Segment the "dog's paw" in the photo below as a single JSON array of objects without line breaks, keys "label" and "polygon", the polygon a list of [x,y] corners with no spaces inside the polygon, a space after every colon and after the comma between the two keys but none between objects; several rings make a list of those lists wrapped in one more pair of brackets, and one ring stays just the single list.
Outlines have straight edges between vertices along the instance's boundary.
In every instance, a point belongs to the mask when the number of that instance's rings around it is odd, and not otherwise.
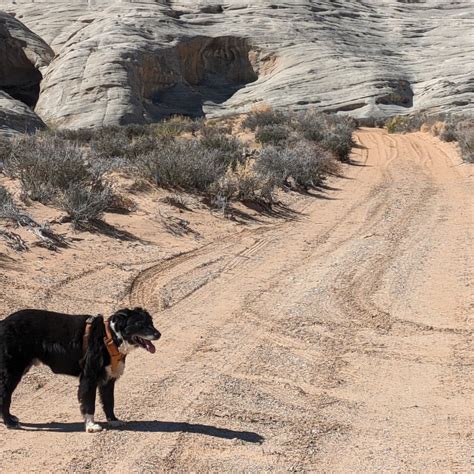
[{"label": "dog's paw", "polygon": [[117,428],[125,426],[126,423],[125,422],[121,420],[116,419],[114,420],[108,420],[108,425],[113,428]]},{"label": "dog's paw", "polygon": [[94,433],[101,432],[103,429],[99,424],[95,423],[86,423],[85,429],[87,433]]},{"label": "dog's paw", "polygon": [[5,425],[7,429],[19,429],[20,427],[19,421],[17,417],[13,416],[11,416],[9,420],[5,421]]}]

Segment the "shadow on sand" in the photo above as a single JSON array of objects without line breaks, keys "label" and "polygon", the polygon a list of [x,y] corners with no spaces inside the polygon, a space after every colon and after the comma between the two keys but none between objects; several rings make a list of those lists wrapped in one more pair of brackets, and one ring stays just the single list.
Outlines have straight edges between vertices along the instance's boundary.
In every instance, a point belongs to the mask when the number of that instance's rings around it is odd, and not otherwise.
[{"label": "shadow on sand", "polygon": [[[246,431],[239,431],[207,425],[182,422],[156,421],[129,421],[122,427],[115,429],[120,431],[143,432],[172,433],[176,432],[198,434],[225,439],[237,439],[248,442],[255,443],[263,443],[264,437],[254,432]],[[51,422],[49,423],[21,423],[21,430],[32,431],[73,432],[82,432],[84,429],[84,423],[71,423]]]}]

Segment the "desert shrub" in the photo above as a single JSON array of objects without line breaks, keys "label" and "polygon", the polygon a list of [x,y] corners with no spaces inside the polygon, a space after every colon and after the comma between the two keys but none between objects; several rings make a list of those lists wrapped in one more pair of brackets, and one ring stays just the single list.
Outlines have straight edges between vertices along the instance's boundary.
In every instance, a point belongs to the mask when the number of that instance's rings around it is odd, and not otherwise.
[{"label": "desert shrub", "polygon": [[308,110],[295,115],[292,121],[292,127],[307,140],[318,144],[334,153],[340,161],[347,161],[354,143],[352,135],[356,127],[356,122],[349,117],[331,114],[325,114],[312,110]]},{"label": "desert shrub", "polygon": [[323,147],[334,153],[340,161],[348,161],[354,142],[352,137],[353,129],[352,124],[341,122],[339,122],[328,128],[323,139],[320,143]]},{"label": "desert shrub", "polygon": [[20,214],[20,212],[13,200],[11,195],[6,188],[0,185],[0,219],[7,219],[16,220]]},{"label": "desert shrub", "polygon": [[404,116],[394,116],[387,120],[385,124],[385,128],[387,129],[388,133],[400,133],[406,131],[407,131],[408,125],[408,121],[409,123],[408,117]]},{"label": "desert shrub", "polygon": [[122,156],[128,159],[134,160],[139,156],[143,154],[151,152],[162,145],[162,140],[154,136],[143,135],[136,138],[131,142],[127,146],[124,150]]},{"label": "desert shrub", "polygon": [[242,126],[253,131],[257,129],[257,127],[261,127],[269,125],[283,124],[288,122],[288,115],[281,111],[273,109],[269,107],[267,108],[254,110],[249,113],[246,117],[242,123]]},{"label": "desert shrub", "polygon": [[167,139],[171,138],[175,138],[185,133],[192,133],[198,131],[202,126],[202,121],[196,120],[192,120],[191,118],[182,116],[174,116],[170,118],[161,122],[156,123],[151,126],[154,134],[158,137]]},{"label": "desert shrub", "polygon": [[212,132],[208,130],[203,133],[200,142],[205,149],[218,151],[221,155],[223,162],[227,165],[241,161],[243,154],[243,146],[240,140],[234,137],[222,133],[217,129],[212,129]]},{"label": "desert shrub", "polygon": [[287,125],[279,124],[274,124],[262,126],[257,128],[255,135],[255,140],[263,145],[273,145],[277,146],[288,139],[290,135],[290,130]]},{"label": "desert shrub", "polygon": [[19,148],[14,148],[6,167],[12,175],[20,179],[23,190],[30,199],[39,201],[45,204],[53,204],[64,210],[75,225],[99,219],[108,207],[114,203],[111,190],[103,183],[97,170],[87,162],[87,157],[90,161],[91,156],[85,154],[85,150],[69,142],[55,138],[47,141],[32,137],[25,137],[19,141]]},{"label": "desert shrub", "polygon": [[58,199],[58,204],[60,208],[66,212],[74,226],[79,226],[100,219],[105,211],[110,207],[113,199],[112,193],[108,187],[92,185],[80,182],[76,182],[69,185],[61,194]]},{"label": "desert shrub", "polygon": [[11,142],[11,140],[5,137],[0,137],[0,170],[2,165],[2,164],[9,156],[11,152],[12,147]]},{"label": "desert shrub", "polygon": [[229,164],[225,153],[218,150],[205,148],[198,140],[176,140],[162,143],[162,146],[149,153],[140,156],[137,160],[137,171],[144,177],[159,186],[167,188],[178,188],[192,191],[207,192],[212,183],[216,182],[225,172]]},{"label": "desert shrub", "polygon": [[227,202],[233,199],[250,201],[259,198],[268,200],[271,193],[268,187],[267,178],[255,172],[254,166],[254,162],[248,161],[242,163],[238,163],[234,168],[229,167],[226,172],[212,187],[211,193],[214,195],[218,202]]},{"label": "desert shrub", "polygon": [[126,134],[118,127],[103,127],[95,131],[90,142],[91,149],[101,158],[107,158],[122,157],[126,155],[129,143],[129,140]]},{"label": "desert shrub", "polygon": [[320,142],[324,138],[327,127],[326,116],[322,113],[310,110],[298,113],[294,117],[292,123],[293,128],[307,140],[316,142]]},{"label": "desert shrub", "polygon": [[227,122],[223,122],[219,119],[208,119],[208,120],[200,122],[201,126],[200,131],[202,135],[207,135],[215,133],[227,134],[228,135],[232,133],[232,123]]},{"label": "desert shrub", "polygon": [[334,153],[340,161],[348,161],[350,153],[354,144],[353,137],[352,137],[355,127],[355,123],[352,119],[348,117],[332,115],[327,117],[327,125],[324,136],[320,143],[325,148]]},{"label": "desert shrub", "polygon": [[439,131],[438,135],[441,140],[447,142],[452,142],[457,140],[457,134],[456,125],[454,121],[448,121],[446,122],[442,122],[442,126],[438,126]]},{"label": "desert shrub", "polygon": [[58,139],[75,142],[78,144],[86,144],[90,142],[96,133],[95,129],[88,128],[74,129],[56,129],[45,129],[39,132],[38,131],[38,136],[54,137]]},{"label": "desert shrub", "polygon": [[19,179],[24,193],[28,198],[47,204],[56,203],[59,196],[71,186],[79,183],[84,186],[92,186],[98,189],[102,186],[101,179],[86,162],[83,150],[75,145],[56,138],[45,139],[34,136],[25,136],[14,140],[11,154],[5,163],[5,171],[11,176]]},{"label": "desert shrub", "polygon": [[471,120],[466,120],[459,122],[456,128],[456,136],[463,160],[470,163],[474,163],[474,122]]},{"label": "desert shrub", "polygon": [[417,113],[412,115],[394,116],[388,119],[385,124],[385,128],[387,129],[388,133],[405,133],[420,131],[423,125],[433,125],[438,118],[437,116],[428,116],[424,113]]},{"label": "desert shrub", "polygon": [[306,189],[320,185],[324,177],[329,173],[333,173],[337,170],[337,166],[332,154],[317,144],[303,141],[292,147],[280,148],[270,146],[263,149],[255,164],[256,172],[269,180],[273,185],[283,187],[290,186],[290,178],[296,186]]}]

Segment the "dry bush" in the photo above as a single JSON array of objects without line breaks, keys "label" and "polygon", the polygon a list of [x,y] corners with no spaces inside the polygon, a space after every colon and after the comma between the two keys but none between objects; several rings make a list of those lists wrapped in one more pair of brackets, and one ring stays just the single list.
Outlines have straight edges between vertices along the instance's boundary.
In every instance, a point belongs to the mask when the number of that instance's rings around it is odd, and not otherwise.
[{"label": "dry bush", "polygon": [[70,142],[54,137],[48,137],[40,136],[25,136],[14,140],[11,154],[5,163],[5,171],[11,176],[20,180],[24,194],[30,199],[47,204],[53,204],[64,210],[74,223],[83,222],[99,218],[112,202],[112,194],[109,188],[102,182],[101,178],[87,162],[85,150]]},{"label": "dry bush", "polygon": [[219,150],[208,149],[197,140],[178,140],[165,143],[154,151],[140,156],[136,161],[136,167],[139,174],[159,186],[167,188],[176,188],[189,191],[207,192],[212,184],[225,174],[229,162],[227,155]]},{"label": "dry bush", "polygon": [[205,149],[218,151],[221,155],[224,163],[227,165],[241,161],[243,154],[243,146],[240,140],[232,136],[222,133],[220,129],[216,128],[207,129],[202,129],[202,135],[200,139],[200,143]]},{"label": "dry bush", "polygon": [[270,125],[283,124],[288,122],[288,115],[281,111],[272,109],[271,107],[262,108],[253,110],[246,116],[242,123],[243,128],[246,128],[255,131],[257,127],[261,127]]},{"label": "dry bush", "polygon": [[318,144],[334,153],[340,161],[348,161],[351,150],[354,144],[352,134],[356,127],[356,123],[350,117],[320,113],[313,110],[308,110],[295,115],[292,121],[293,128],[307,140]]},{"label": "dry bush", "polygon": [[6,188],[0,185],[0,219],[4,219],[17,221],[21,213],[15,204],[13,200],[11,195]]},{"label": "dry bush", "polygon": [[281,144],[287,140],[290,136],[290,130],[287,125],[279,124],[274,124],[272,125],[268,125],[262,126],[257,128],[255,135],[255,140],[263,145],[272,145],[277,146]]},{"label": "dry bush", "polygon": [[95,130],[92,138],[90,141],[90,148],[101,158],[109,158],[122,157],[126,155],[129,144],[129,138],[123,133],[122,133],[119,127],[105,127]]},{"label": "dry bush", "polygon": [[264,199],[268,201],[271,196],[271,190],[268,186],[267,179],[263,176],[255,172],[254,163],[250,161],[245,162],[239,163],[233,168],[229,167],[226,172],[212,188],[212,193],[218,202],[227,202],[232,200],[251,201],[257,199]]},{"label": "dry bush", "polygon": [[112,193],[108,187],[101,186],[86,185],[80,182],[73,183],[63,191],[58,199],[59,207],[66,212],[74,226],[78,226],[96,221],[102,217],[104,212],[110,208],[113,201],[113,197]]},{"label": "dry bush", "polygon": [[31,199],[39,201],[46,204],[52,202],[59,192],[68,188],[70,184],[78,182],[95,183],[100,179],[93,174],[85,162],[83,150],[76,146],[56,138],[45,139],[34,136],[23,136],[12,141],[12,151],[5,163],[4,169],[7,174],[20,180],[25,195]]},{"label": "dry bush", "polygon": [[337,165],[331,153],[323,148],[319,145],[308,141],[304,141],[292,147],[283,148],[271,147],[267,147],[263,149],[255,164],[256,171],[259,175],[263,176],[276,186],[283,187],[289,187],[292,183],[297,187],[306,189],[320,185],[326,174],[337,172]]},{"label": "dry bush", "polygon": [[154,134],[159,138],[166,139],[174,138],[178,137],[184,133],[194,133],[202,128],[203,124],[202,120],[192,120],[191,118],[182,116],[174,116],[166,120],[150,125]]},{"label": "dry bush", "polygon": [[2,163],[8,158],[11,152],[12,147],[10,139],[5,137],[0,136],[0,171],[1,169]]},{"label": "dry bush", "polygon": [[469,163],[474,163],[474,121],[466,119],[458,123],[456,127],[456,136],[463,160]]},{"label": "dry bush", "polygon": [[38,136],[53,137],[63,140],[70,141],[74,142],[78,144],[86,144],[90,142],[96,133],[96,129],[87,128],[75,129],[56,129],[52,128],[50,129],[45,129],[39,132],[38,131]]},{"label": "dry bush", "polygon": [[424,113],[417,113],[410,115],[404,115],[394,116],[388,119],[385,123],[385,127],[389,133],[406,133],[420,131],[423,125],[430,127],[436,122],[440,120],[440,116],[429,116]]}]

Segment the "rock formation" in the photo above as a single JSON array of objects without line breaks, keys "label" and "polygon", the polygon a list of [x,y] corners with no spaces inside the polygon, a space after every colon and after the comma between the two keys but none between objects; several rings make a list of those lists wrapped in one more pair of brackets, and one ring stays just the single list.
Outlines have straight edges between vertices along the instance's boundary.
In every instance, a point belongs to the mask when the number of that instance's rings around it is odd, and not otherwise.
[{"label": "rock formation", "polygon": [[[474,28],[472,1],[440,2],[436,0],[288,0],[228,1],[182,0],[70,0],[66,1],[0,0],[0,8],[13,15],[51,46],[55,53],[53,61],[44,51],[40,54],[38,37],[26,39],[25,57],[44,75],[35,111],[47,124],[63,127],[87,127],[108,124],[145,123],[176,113],[194,116],[216,116],[247,111],[256,103],[263,101],[278,107],[298,109],[309,107],[349,114],[357,117],[384,116],[417,111],[472,113],[474,89],[472,32]],[[33,97],[23,98],[14,84],[15,95],[1,85],[0,88],[31,106]],[[20,78],[28,65],[25,59],[19,57],[15,67]],[[37,81],[37,73],[31,72],[32,81]],[[8,69],[0,77],[9,77]]]},{"label": "rock formation", "polygon": [[11,16],[0,11],[0,130],[10,133],[14,131],[33,131],[45,125],[30,108],[35,106],[38,100],[42,75],[39,69],[47,66],[54,56],[52,49],[40,38]]}]

